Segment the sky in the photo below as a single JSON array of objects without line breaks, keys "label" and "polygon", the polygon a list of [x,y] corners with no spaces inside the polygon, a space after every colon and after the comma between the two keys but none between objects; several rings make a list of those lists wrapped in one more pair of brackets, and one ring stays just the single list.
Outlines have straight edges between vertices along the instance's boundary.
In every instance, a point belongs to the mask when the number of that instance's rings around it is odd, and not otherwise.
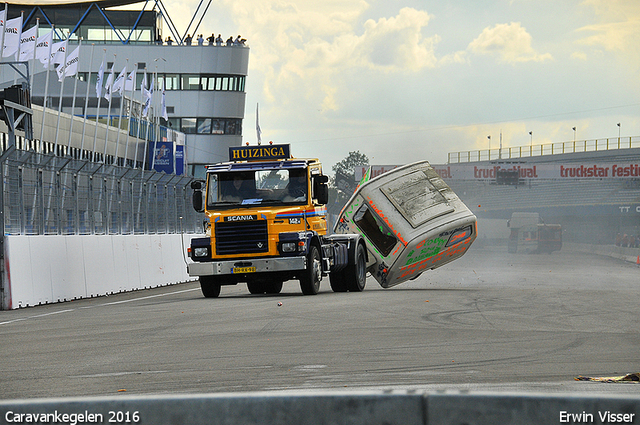
[{"label": "sky", "polygon": [[[503,148],[582,140],[640,136],[640,3],[636,0],[499,0],[493,1],[317,0],[213,0],[197,33],[221,33],[224,39],[240,34],[251,48],[246,89],[246,107],[242,140],[256,144],[256,109],[259,104],[259,120],[263,142],[290,143],[294,157],[319,157],[327,169],[353,151],[365,154],[373,165],[404,164],[425,159],[436,165],[446,163],[450,152],[498,149],[501,135]],[[163,0],[178,30],[185,31],[199,0]]]}]

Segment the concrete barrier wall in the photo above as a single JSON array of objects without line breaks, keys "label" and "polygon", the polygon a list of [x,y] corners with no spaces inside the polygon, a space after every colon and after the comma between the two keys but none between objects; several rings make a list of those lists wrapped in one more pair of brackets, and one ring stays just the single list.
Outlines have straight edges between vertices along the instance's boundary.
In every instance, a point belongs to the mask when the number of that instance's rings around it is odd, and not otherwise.
[{"label": "concrete barrier wall", "polygon": [[[568,423],[587,423],[592,424],[617,423],[640,424],[640,396],[612,397],[585,395],[488,394],[439,394],[370,392],[366,393],[322,393],[299,395],[266,394],[165,396],[58,399],[0,401],[0,424],[26,423],[30,422],[71,424],[90,423],[125,423],[167,425],[181,424],[218,425],[256,424],[265,425],[315,424],[386,425],[537,425]],[[49,420],[33,421],[33,414],[52,414]]]},{"label": "concrete barrier wall", "polygon": [[624,247],[613,245],[599,245],[591,244],[569,243],[564,244],[569,249],[584,252],[613,257],[627,262],[636,263],[640,262],[640,248]]},{"label": "concrete barrier wall", "polygon": [[202,235],[184,234],[167,234],[163,235],[98,235],[76,236],[5,236],[5,263],[3,309],[11,309],[160,286],[192,280],[187,274],[181,237],[184,241],[184,250],[189,246],[191,238]]}]

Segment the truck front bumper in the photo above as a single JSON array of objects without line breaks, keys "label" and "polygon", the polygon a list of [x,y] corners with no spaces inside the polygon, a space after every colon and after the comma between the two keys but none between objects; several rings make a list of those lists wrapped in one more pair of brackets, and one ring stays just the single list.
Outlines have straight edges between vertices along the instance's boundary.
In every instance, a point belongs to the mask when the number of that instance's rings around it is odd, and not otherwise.
[{"label": "truck front bumper", "polygon": [[306,269],[306,257],[300,256],[298,257],[289,257],[256,259],[249,259],[203,262],[196,262],[187,264],[187,273],[191,276],[228,275],[234,274],[234,270],[241,268],[243,269],[255,267],[255,271],[249,273],[271,272],[301,270]]}]

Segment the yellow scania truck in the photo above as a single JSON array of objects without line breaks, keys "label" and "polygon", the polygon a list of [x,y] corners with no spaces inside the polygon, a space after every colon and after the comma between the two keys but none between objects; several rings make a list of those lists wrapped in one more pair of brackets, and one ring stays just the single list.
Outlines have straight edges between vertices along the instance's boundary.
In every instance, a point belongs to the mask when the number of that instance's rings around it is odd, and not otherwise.
[{"label": "yellow scania truck", "polygon": [[318,293],[322,277],[329,275],[332,289],[337,292],[363,291],[366,279],[367,250],[362,236],[354,234],[327,235],[327,227],[328,177],[322,173],[321,163],[316,159],[296,159],[291,157],[289,145],[236,146],[229,148],[230,161],[208,166],[206,176],[206,188],[201,181],[192,182],[194,209],[204,211],[207,237],[192,239],[188,254],[192,261],[187,267],[188,275],[199,277],[203,296],[208,297],[219,297],[221,286],[246,282],[251,294],[276,294],[280,292],[284,281],[298,278],[303,295],[312,295]]}]

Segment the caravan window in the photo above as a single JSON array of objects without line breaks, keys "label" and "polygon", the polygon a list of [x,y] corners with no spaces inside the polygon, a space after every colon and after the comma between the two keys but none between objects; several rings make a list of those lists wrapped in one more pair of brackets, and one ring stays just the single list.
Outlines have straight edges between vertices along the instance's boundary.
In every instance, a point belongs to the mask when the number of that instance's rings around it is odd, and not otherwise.
[{"label": "caravan window", "polygon": [[382,255],[386,258],[397,243],[397,239],[383,220],[370,210],[370,209],[367,205],[363,205],[354,217],[354,222]]}]

